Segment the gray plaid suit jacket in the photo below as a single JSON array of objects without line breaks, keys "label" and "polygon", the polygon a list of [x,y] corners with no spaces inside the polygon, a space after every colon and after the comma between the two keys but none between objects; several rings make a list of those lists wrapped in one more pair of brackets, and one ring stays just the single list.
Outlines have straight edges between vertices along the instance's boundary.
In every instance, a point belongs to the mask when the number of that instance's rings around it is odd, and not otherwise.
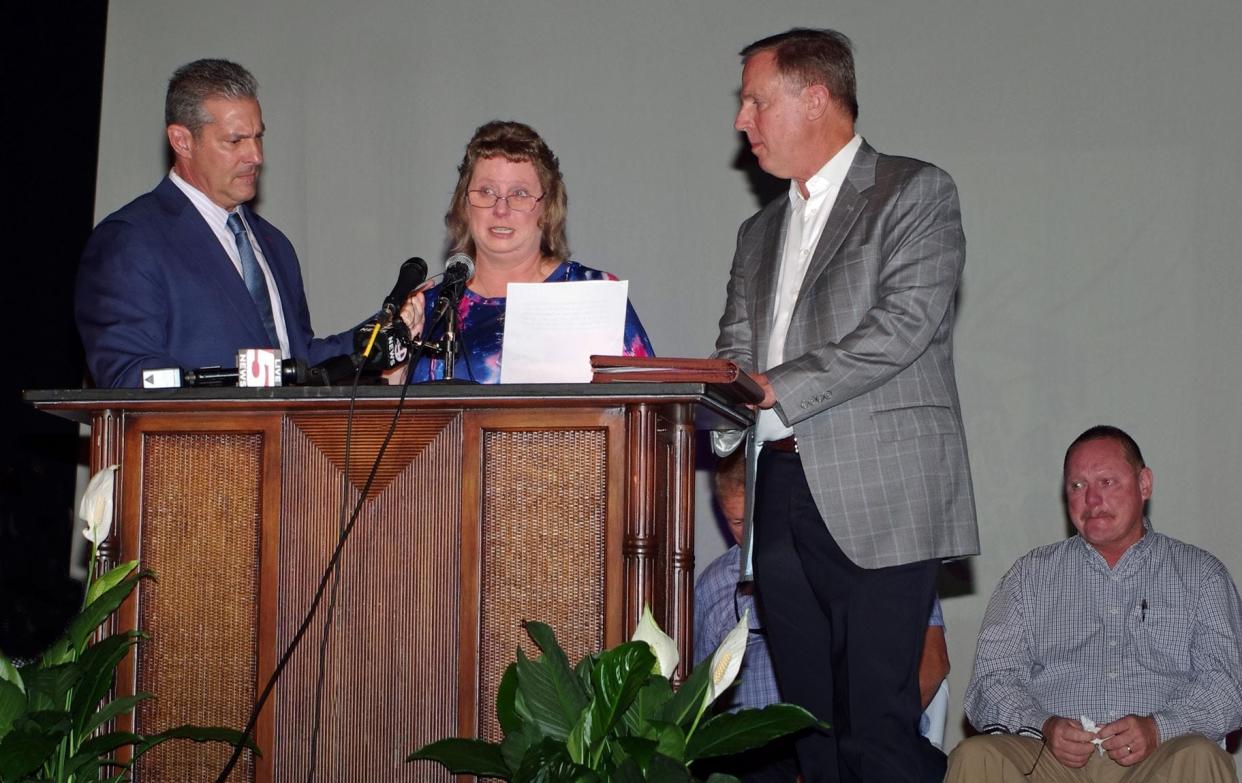
[{"label": "gray plaid suit jacket", "polygon": [[952,334],[956,293],[964,262],[964,237],[955,185],[946,173],[921,161],[879,154],[864,141],[839,192],[799,292],[786,341],[784,364],[769,369],[766,360],[789,200],[781,197],[741,224],[715,356],[732,359],[749,372],[767,372],[777,398],[776,412],[794,429],[808,482],[820,513],[838,545],[858,566],[875,568],[979,553],[978,536],[966,444],[952,362]]}]

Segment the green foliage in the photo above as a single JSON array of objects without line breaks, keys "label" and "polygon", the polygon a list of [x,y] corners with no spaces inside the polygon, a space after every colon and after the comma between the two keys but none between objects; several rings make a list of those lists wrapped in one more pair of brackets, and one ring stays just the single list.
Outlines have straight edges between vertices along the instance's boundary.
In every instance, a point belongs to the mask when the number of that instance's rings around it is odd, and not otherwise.
[{"label": "green foliage", "polygon": [[[525,783],[694,783],[692,764],[696,759],[738,753],[818,723],[811,714],[794,705],[775,705],[762,709],[705,717],[711,683],[709,665],[699,666],[676,692],[660,673],[651,647],[645,642],[629,642],[583,659],[573,668],[547,625],[528,621],[525,629],[543,654],[532,660],[521,650],[500,681],[495,705],[504,740],[497,744],[473,739],[443,739],[420,748],[406,759],[435,761],[454,773]],[[707,783],[736,783],[735,778],[715,773]]]},{"label": "green foliage", "polygon": [[[91,643],[95,631],[149,573],[136,571],[136,563],[130,562],[109,570],[88,586],[82,611],[70,624],[65,634],[36,661],[17,667],[0,654],[0,783],[79,783],[99,780],[101,771],[108,770],[108,780],[123,781],[130,766],[148,750],[174,738],[239,744],[242,733],[225,728],[182,726],[152,735],[100,731],[107,723],[149,697],[146,693],[109,700],[116,667],[143,636],[136,632],[114,634]],[[134,750],[129,761],[120,765],[111,759],[112,752],[127,746]],[[257,752],[253,742],[246,744]]]},{"label": "green foliage", "polygon": [[473,739],[446,738],[430,744],[410,755],[409,760],[422,759],[436,760],[454,774],[472,773],[482,777],[506,777],[509,773],[510,768],[497,745]]}]

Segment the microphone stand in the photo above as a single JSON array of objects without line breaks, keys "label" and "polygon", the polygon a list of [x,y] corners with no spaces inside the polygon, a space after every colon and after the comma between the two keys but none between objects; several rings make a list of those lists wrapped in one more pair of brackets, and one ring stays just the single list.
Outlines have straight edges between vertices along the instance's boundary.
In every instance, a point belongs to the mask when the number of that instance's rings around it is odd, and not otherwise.
[{"label": "microphone stand", "polygon": [[443,378],[427,381],[425,383],[451,385],[473,384],[477,382],[469,379],[459,379],[455,377],[455,365],[459,352],[459,303],[465,288],[467,278],[463,278],[442,290],[440,300],[436,302],[435,310],[437,314],[432,320],[432,325],[443,321],[444,327],[441,338],[438,342],[411,340],[412,344],[441,357],[444,362]]},{"label": "microphone stand", "polygon": [[455,381],[455,364],[458,353],[458,340],[457,336],[459,316],[457,306],[452,306],[448,311],[444,333],[442,339],[442,353],[445,364],[442,381],[451,383]]}]

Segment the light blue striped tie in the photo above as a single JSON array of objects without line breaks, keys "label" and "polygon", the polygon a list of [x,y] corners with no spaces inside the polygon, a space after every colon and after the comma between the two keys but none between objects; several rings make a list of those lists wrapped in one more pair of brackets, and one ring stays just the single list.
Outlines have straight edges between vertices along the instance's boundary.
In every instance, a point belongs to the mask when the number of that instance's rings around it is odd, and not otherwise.
[{"label": "light blue striped tie", "polygon": [[234,234],[240,258],[245,284],[257,308],[270,341],[269,347],[279,348],[280,344],[272,310],[271,298],[263,271],[259,264],[245,226],[238,212],[232,212],[227,219],[227,224]]}]

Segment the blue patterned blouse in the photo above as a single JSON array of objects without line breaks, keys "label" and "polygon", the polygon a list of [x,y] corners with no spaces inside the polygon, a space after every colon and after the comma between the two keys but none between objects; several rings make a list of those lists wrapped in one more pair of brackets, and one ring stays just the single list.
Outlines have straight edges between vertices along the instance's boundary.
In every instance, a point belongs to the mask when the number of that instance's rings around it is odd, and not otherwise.
[{"label": "blue patterned blouse", "polygon": [[[486,384],[500,383],[501,355],[506,301],[504,297],[486,298],[466,289],[459,305],[459,354],[455,365],[454,378],[461,380],[471,380]],[[627,303],[623,354],[629,356],[653,356],[654,352],[646,333],[632,305]],[[575,261],[564,261],[543,282],[559,282],[605,280],[618,280],[613,274],[586,267]],[[444,378],[443,360],[438,357],[422,358],[414,369],[412,383]],[[439,284],[425,292],[426,317],[429,323],[440,288]],[[430,339],[438,339],[440,334],[432,334]]]}]

